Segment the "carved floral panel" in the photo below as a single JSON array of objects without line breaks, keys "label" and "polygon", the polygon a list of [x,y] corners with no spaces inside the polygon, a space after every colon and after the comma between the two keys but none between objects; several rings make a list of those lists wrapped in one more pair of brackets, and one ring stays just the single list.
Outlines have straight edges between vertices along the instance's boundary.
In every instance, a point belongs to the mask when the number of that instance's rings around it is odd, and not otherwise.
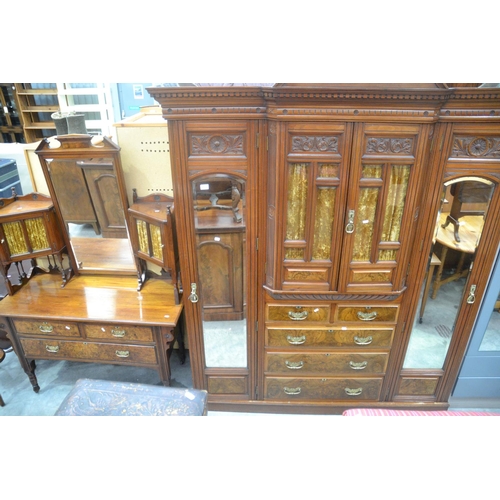
[{"label": "carved floral panel", "polygon": [[368,138],[366,146],[366,153],[371,154],[407,155],[411,155],[413,151],[413,138],[381,138],[371,137],[373,138]]},{"label": "carved floral panel", "polygon": [[295,153],[339,153],[339,138],[336,136],[292,136],[292,145],[291,150]]},{"label": "carved floral panel", "polygon": [[245,154],[244,149],[244,139],[243,134],[232,135],[226,134],[212,134],[196,135],[192,134],[190,138],[191,155],[235,155],[242,156]]},{"label": "carved floral panel", "polygon": [[482,158],[500,158],[500,138],[496,137],[455,137],[451,157]]}]

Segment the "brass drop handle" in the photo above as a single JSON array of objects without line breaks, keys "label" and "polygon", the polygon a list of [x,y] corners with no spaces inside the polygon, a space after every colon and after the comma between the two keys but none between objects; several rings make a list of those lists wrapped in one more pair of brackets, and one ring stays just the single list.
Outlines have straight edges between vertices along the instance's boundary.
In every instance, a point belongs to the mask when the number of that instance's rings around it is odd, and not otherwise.
[{"label": "brass drop handle", "polygon": [[296,311],[289,311],[288,314],[289,318],[294,321],[301,321],[306,319],[308,315],[308,311],[294,312]]},{"label": "brass drop handle", "polygon": [[345,393],[349,396],[357,396],[361,395],[363,389],[361,388],[352,389],[350,388],[345,388]]},{"label": "brass drop handle", "polygon": [[354,226],[355,210],[349,210],[348,213],[348,222],[346,226],[345,231],[346,233],[350,234],[354,232]]},{"label": "brass drop handle", "polygon": [[349,364],[350,367],[355,370],[360,370],[365,369],[368,363],[367,361],[359,362],[350,361]]},{"label": "brass drop handle", "polygon": [[111,333],[111,335],[115,337],[122,338],[126,335],[126,331],[124,329],[116,328],[112,328]]},{"label": "brass drop handle", "polygon": [[372,336],[362,337],[355,336],[354,339],[354,343],[356,343],[358,345],[368,345],[373,342],[373,338]]},{"label": "brass drop handle", "polygon": [[48,322],[44,322],[39,326],[39,330],[43,333],[51,333],[53,330],[53,326],[47,323]]},{"label": "brass drop handle", "polygon": [[125,358],[129,357],[130,353],[128,350],[119,350],[115,351],[117,357],[124,358]]},{"label": "brass drop handle", "polygon": [[357,314],[358,319],[362,320],[363,321],[374,321],[377,316],[377,311],[368,312],[358,311]]},{"label": "brass drop handle", "polygon": [[196,292],[197,292],[197,284],[195,283],[191,283],[191,293],[188,298],[192,303],[197,303],[199,299],[199,298]]},{"label": "brass drop handle", "polygon": [[292,345],[300,345],[305,343],[306,341],[306,337],[305,335],[299,336],[292,336],[288,335],[287,338],[288,343]]},{"label": "brass drop handle", "polygon": [[476,301],[475,300],[476,285],[471,285],[468,298],[467,297],[467,302],[468,304],[472,304]]},{"label": "brass drop handle", "polygon": [[45,347],[47,352],[52,353],[57,353],[59,350],[60,348],[57,344],[56,346],[46,345]]},{"label": "brass drop handle", "polygon": [[294,388],[284,387],[284,390],[285,394],[290,395],[299,395],[301,392],[301,388],[299,387]]},{"label": "brass drop handle", "polygon": [[286,360],[285,363],[286,367],[290,369],[300,369],[304,366],[304,362],[303,361],[297,362],[293,362]]}]

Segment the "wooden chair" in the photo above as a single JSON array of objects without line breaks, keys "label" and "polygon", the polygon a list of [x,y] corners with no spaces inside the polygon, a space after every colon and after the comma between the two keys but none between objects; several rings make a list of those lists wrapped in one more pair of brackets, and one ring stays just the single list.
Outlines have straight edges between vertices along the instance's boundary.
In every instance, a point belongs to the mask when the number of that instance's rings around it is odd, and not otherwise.
[{"label": "wooden chair", "polygon": [[456,242],[460,242],[459,231],[459,218],[469,215],[485,215],[485,210],[462,210],[462,203],[480,204],[487,207],[492,194],[493,186],[477,181],[464,181],[452,185],[449,193],[453,196],[453,200],[449,215],[447,217],[445,222],[442,227],[445,228],[451,223],[454,227],[454,234]]}]

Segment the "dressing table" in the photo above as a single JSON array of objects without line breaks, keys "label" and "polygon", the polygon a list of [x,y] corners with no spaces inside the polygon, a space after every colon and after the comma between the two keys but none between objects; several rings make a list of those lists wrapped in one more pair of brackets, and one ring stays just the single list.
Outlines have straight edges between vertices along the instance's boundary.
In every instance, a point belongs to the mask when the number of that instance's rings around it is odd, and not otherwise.
[{"label": "dressing table", "polygon": [[[42,141],[36,151],[39,157],[50,194],[45,203],[52,208],[59,227],[58,236],[69,257],[72,277],[61,287],[61,277],[51,273],[33,276],[22,288],[0,302],[0,333],[5,333],[10,340],[24,370],[28,376],[35,392],[40,390],[35,370],[37,359],[48,359],[126,365],[155,369],[164,385],[170,385],[169,356],[178,332],[179,321],[183,309],[176,283],[169,279],[150,279],[137,291],[137,269],[130,241],[127,215],[128,205],[118,146],[108,139],[78,134],[55,137]],[[76,208],[68,204],[68,193],[75,181],[79,186],[81,198],[87,201],[87,212],[96,216],[78,216]],[[163,241],[166,246],[175,245],[172,237]]]}]

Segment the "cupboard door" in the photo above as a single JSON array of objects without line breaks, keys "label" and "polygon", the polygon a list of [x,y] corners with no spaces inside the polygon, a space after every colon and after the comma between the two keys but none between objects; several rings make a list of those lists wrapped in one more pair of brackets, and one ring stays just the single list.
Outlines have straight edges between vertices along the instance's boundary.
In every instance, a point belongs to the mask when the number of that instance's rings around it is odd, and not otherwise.
[{"label": "cupboard door", "polygon": [[284,169],[285,192],[283,198],[283,210],[284,216],[282,288],[290,290],[319,290],[328,291],[336,289],[338,261],[340,254],[347,176],[347,157],[349,153],[349,145],[350,128],[344,124],[337,124],[329,127],[324,124],[289,124],[287,129],[286,144],[287,152]]},{"label": "cupboard door", "polygon": [[420,125],[404,125],[399,126],[368,124],[357,124],[355,130],[353,144],[353,154],[350,170],[350,181],[344,230],[343,259],[341,268],[340,287],[343,291],[365,293],[381,293],[401,290],[404,286],[407,263],[407,256],[414,225],[417,197],[415,191],[419,175],[423,144]]}]

